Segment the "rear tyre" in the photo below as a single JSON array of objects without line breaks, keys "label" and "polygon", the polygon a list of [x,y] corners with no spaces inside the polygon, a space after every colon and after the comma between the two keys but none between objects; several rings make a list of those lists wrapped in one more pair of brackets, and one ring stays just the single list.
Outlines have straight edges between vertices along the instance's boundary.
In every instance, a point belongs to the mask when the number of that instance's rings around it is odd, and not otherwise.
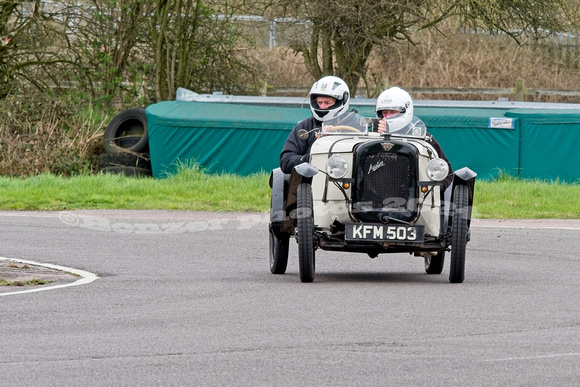
[{"label": "rear tyre", "polygon": [[269,227],[269,248],[270,246],[269,256],[270,270],[272,274],[283,274],[286,272],[288,259],[289,245],[289,236],[285,236],[281,239],[277,238],[272,229],[271,224]]},{"label": "rear tyre", "polygon": [[313,282],[315,277],[315,266],[314,235],[313,206],[312,198],[311,183],[302,183],[298,186],[297,195],[297,229],[296,234],[298,239],[299,257],[299,269],[301,282],[306,283]]},{"label": "rear tyre", "polygon": [[445,256],[445,251],[440,251],[437,255],[433,255],[429,253],[424,257],[425,265],[425,270],[427,274],[441,274],[444,266]]},{"label": "rear tyre", "polygon": [[451,243],[452,246],[451,251],[450,273],[449,280],[452,283],[462,283],[464,280],[464,276],[466,252],[466,248],[468,232],[468,186],[460,185],[455,187],[454,191],[453,208],[453,214],[451,232],[452,232]]}]

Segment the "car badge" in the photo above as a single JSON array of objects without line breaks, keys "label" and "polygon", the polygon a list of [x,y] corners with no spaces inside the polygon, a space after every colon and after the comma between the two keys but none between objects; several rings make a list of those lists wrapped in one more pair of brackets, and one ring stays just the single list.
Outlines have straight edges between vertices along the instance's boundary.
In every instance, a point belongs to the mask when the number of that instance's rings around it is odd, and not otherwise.
[{"label": "car badge", "polygon": [[368,174],[370,174],[372,172],[374,172],[380,168],[385,166],[385,162],[382,160],[381,160],[375,164],[371,164],[367,173]]},{"label": "car badge", "polygon": [[394,144],[389,142],[388,142],[381,143],[382,146],[385,151],[390,151],[394,145]]}]

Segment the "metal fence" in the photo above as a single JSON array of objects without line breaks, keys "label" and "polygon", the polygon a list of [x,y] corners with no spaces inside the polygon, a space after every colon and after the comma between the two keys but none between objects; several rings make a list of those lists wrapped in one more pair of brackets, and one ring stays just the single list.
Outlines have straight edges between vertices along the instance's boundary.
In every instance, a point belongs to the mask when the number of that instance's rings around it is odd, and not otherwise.
[{"label": "metal fence", "polygon": [[[480,96],[495,97],[500,101],[517,101],[521,102],[528,101],[536,97],[570,97],[580,100],[580,90],[547,89],[531,88],[526,87],[524,80],[520,78],[516,80],[515,85],[511,87],[499,88],[475,88],[453,87],[446,88],[440,87],[405,87],[405,90],[414,95],[429,96],[435,97],[440,96]],[[267,88],[263,88],[261,92],[261,96],[304,96],[308,94],[310,88],[300,87],[271,87]],[[372,95],[376,90],[369,90],[369,92],[364,88],[359,88],[357,95]]]}]

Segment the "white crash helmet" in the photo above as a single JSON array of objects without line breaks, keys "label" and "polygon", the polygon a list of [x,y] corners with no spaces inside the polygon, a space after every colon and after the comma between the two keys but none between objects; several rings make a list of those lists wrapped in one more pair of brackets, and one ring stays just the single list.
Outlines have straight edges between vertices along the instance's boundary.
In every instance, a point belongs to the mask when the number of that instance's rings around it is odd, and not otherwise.
[{"label": "white crash helmet", "polygon": [[382,112],[384,110],[395,110],[399,112],[396,116],[387,118],[387,126],[389,132],[395,132],[403,128],[412,122],[413,116],[413,104],[411,96],[405,91],[397,87],[393,87],[386,90],[379,95],[376,105],[376,112],[379,119],[383,119]]},{"label": "white crash helmet", "polygon": [[[314,83],[309,94],[311,111],[315,119],[322,122],[333,119],[348,111],[350,98],[350,93],[347,84],[341,79],[335,76],[325,76]],[[317,105],[316,98],[319,96],[327,96],[335,98],[337,100],[335,104],[326,109],[322,109]]]}]

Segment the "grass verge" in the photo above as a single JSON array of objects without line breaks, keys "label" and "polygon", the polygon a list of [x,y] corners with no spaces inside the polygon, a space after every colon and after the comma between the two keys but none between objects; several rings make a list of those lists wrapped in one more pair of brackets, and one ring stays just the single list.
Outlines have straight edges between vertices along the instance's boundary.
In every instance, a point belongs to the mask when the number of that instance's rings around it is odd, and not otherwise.
[{"label": "grass verge", "polygon": [[[0,177],[0,210],[48,210],[115,209],[148,209],[204,211],[268,212],[270,201],[269,176],[266,172],[244,177],[229,174],[211,175],[196,167],[183,168],[176,174],[164,179],[140,178],[130,178],[118,175],[87,175],[72,177],[62,177],[46,174],[24,179]],[[522,180],[504,175],[494,181],[477,181],[475,190],[474,218],[518,219],[549,218],[574,219],[580,217],[580,184],[567,184],[559,182],[545,182],[537,180]]]},{"label": "grass verge", "polygon": [[0,177],[0,210],[69,210],[92,209],[149,209],[211,211],[260,212],[269,210],[270,190],[268,183],[269,174],[262,173],[244,177],[230,174],[209,175],[199,168],[183,168],[176,174],[165,179],[135,178],[109,174],[62,177],[46,174],[24,179]]},{"label": "grass verge", "polygon": [[477,218],[500,219],[580,219],[580,184],[568,184],[560,182],[546,182],[538,180],[523,180],[504,175],[496,180],[476,182],[474,197],[473,217]]}]

